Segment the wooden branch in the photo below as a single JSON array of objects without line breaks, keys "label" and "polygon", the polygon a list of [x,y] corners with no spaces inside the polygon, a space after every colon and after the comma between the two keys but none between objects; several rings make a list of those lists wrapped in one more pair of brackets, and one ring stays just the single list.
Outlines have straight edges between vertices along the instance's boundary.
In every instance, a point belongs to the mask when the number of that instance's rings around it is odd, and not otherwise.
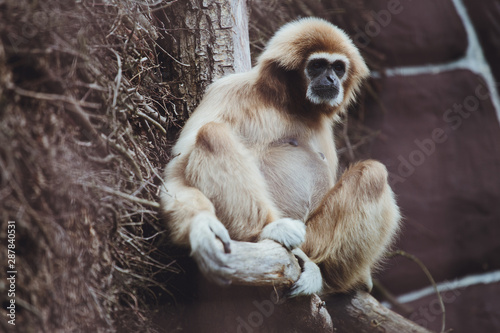
[{"label": "wooden branch", "polygon": [[[226,266],[235,270],[230,287],[219,287],[202,278],[197,286],[199,298],[192,306],[186,310],[188,314],[188,325],[185,329],[191,332],[253,332],[333,332],[332,319],[320,297],[316,295],[305,296],[289,299],[285,297],[286,292],[301,275],[301,267],[294,255],[280,244],[270,240],[264,240],[256,243],[231,241],[231,251],[227,256]],[[223,246],[220,242],[220,249],[223,250]]]},{"label": "wooden branch", "polygon": [[388,309],[382,305],[368,293],[359,291],[355,293],[342,295],[333,295],[326,298],[326,306],[332,317],[333,325],[337,332],[343,332],[372,333],[378,332],[395,333],[433,333],[396,313]]},{"label": "wooden branch", "polygon": [[235,270],[236,272],[232,281],[233,285],[260,286],[289,287],[300,277],[301,269],[295,256],[281,245],[271,240],[264,240],[257,243],[243,242],[235,241],[231,242],[231,252],[228,256],[228,260],[227,265]]},{"label": "wooden branch", "polygon": [[[294,332],[347,332],[370,333],[374,332],[401,333],[411,332],[416,333],[432,333],[383,306],[368,293],[359,291],[354,293],[325,296],[321,298],[316,295],[299,297],[285,300],[282,296],[272,301],[277,304],[273,313],[262,327],[251,327],[257,332],[275,329],[279,331]],[[218,288],[211,297],[219,298],[221,293],[225,294],[224,301],[219,303],[217,311],[226,316],[230,313],[235,317],[245,318],[246,312],[251,313],[245,303],[252,304],[262,302],[268,302],[269,296],[264,292],[264,298],[257,296],[260,292],[242,295],[237,286],[274,287],[278,296],[283,294],[300,276],[301,269],[295,256],[281,245],[271,240],[265,240],[255,243],[232,241],[231,246],[231,252],[228,256],[227,265],[236,271],[232,281],[235,294],[231,293],[231,288],[222,291]],[[237,330],[238,326],[233,327],[221,326],[218,321],[214,320],[215,328],[207,332],[231,329]],[[205,314],[211,310],[204,309]],[[238,312],[238,308],[246,309]],[[213,287],[209,288],[214,291]]]}]

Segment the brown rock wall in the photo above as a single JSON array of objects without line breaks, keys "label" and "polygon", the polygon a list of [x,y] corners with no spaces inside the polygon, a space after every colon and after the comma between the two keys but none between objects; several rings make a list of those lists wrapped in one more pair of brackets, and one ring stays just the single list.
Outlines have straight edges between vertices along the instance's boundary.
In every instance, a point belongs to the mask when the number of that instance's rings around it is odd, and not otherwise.
[{"label": "brown rock wall", "polygon": [[[381,131],[379,137],[371,143],[370,155],[386,164],[390,173],[390,180],[405,218],[404,228],[397,247],[416,255],[427,265],[437,281],[500,267],[500,204],[500,127],[486,87],[479,77],[469,71],[458,70],[434,75],[384,78],[377,81],[382,92],[379,100],[368,101],[366,120],[373,129]],[[414,263],[404,260],[400,261],[382,274],[382,281],[398,294],[430,284],[425,276]]]},{"label": "brown rock wall", "polygon": [[480,1],[466,0],[464,2],[472,20],[485,55],[492,69],[492,71],[497,81],[500,81],[500,62],[497,60],[500,59],[500,3],[496,0],[484,0]]},{"label": "brown rock wall", "polygon": [[[479,284],[441,292],[441,296],[445,307],[446,329],[453,329],[453,333],[490,332],[497,332],[500,325],[500,299],[498,296],[498,290],[500,290],[500,283],[486,284]],[[407,304],[413,309],[409,317],[418,324],[436,332],[440,332],[442,320],[442,313],[437,296],[433,294]]]},{"label": "brown rock wall", "polygon": [[351,26],[344,26],[360,48],[369,47],[373,51],[381,55],[381,67],[389,67],[408,66],[450,62],[464,56],[468,45],[466,33],[462,22],[454,8],[452,1],[448,0],[444,1],[422,0],[417,1],[405,0],[362,0],[362,6],[367,14],[363,15],[352,15],[355,24]]}]

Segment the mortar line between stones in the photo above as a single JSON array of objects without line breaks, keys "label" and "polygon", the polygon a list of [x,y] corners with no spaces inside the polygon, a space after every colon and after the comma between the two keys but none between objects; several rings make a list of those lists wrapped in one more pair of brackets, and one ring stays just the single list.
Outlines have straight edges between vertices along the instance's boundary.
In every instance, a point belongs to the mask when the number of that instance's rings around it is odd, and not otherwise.
[{"label": "mortar line between stones", "polygon": [[489,89],[491,100],[495,109],[498,121],[500,122],[500,99],[494,77],[488,62],[486,60],[476,32],[468,14],[465,6],[461,0],[452,0],[457,12],[463,23],[468,40],[468,47],[466,51],[465,57],[448,63],[440,64],[431,64],[420,66],[408,66],[391,68],[380,71],[374,71],[371,76],[374,78],[379,78],[383,76],[409,76],[425,74],[437,74],[458,69],[464,69],[469,70],[483,77]]},{"label": "mortar line between stones", "polygon": [[458,14],[461,18],[467,33],[469,44],[466,56],[466,60],[468,60],[470,69],[483,76],[489,89],[492,102],[497,114],[497,119],[500,123],[500,100],[494,77],[489,64],[486,59],[478,37],[472,22],[465,6],[462,0],[452,0],[454,4]]},{"label": "mortar line between stones", "polygon": [[[489,284],[496,283],[500,282],[500,269],[495,271],[467,276],[452,281],[448,281],[437,283],[437,288],[440,293],[452,290],[462,290],[468,287],[480,284]],[[422,289],[398,296],[397,299],[401,304],[412,302],[435,293],[434,286],[429,286]],[[387,306],[386,302],[382,303]]]}]

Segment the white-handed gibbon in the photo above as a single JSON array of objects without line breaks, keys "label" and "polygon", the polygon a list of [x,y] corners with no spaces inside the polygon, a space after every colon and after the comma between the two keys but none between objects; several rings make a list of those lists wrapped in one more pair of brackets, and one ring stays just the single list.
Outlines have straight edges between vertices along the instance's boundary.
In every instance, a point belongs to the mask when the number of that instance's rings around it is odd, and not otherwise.
[{"label": "white-handed gibbon", "polygon": [[[371,270],[384,254],[398,228],[400,216],[393,194],[387,182],[387,170],[381,163],[371,160],[356,163],[337,178],[338,160],[334,142],[332,125],[353,101],[362,82],[370,73],[359,52],[347,35],[337,27],[321,19],[307,18],[286,24],[275,34],[251,71],[227,76],[212,84],[198,107],[185,125],[173,150],[174,159],[167,165],[161,199],[173,242],[190,247],[192,256],[206,277],[221,284],[230,282],[233,271],[224,264],[233,240],[254,242],[263,239],[273,239],[291,250],[305,262],[304,271],[294,286],[291,295],[325,292],[344,292],[360,287],[371,289]],[[224,251],[217,244],[218,239],[224,244]]]}]

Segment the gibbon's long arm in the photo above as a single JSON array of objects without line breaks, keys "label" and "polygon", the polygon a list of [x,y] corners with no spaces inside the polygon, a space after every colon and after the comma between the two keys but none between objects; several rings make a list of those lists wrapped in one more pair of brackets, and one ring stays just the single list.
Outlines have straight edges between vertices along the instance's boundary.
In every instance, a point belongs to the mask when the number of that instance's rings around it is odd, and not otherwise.
[{"label": "gibbon's long arm", "polygon": [[[162,189],[162,204],[169,220],[169,224],[172,240],[177,244],[190,247],[193,255],[201,270],[213,281],[219,284],[225,284],[229,282],[230,277],[234,272],[224,265],[225,260],[224,253],[230,252],[230,236],[223,224],[216,218],[214,206],[200,190],[185,183],[184,171],[188,155],[175,157],[169,164],[166,170],[166,180]],[[224,252],[219,249],[219,240],[224,246]]]},{"label": "gibbon's long arm", "polygon": [[[302,244],[305,238],[305,227],[304,222],[286,218],[281,219],[268,194],[265,181],[253,156],[224,123],[208,122],[198,130],[190,152],[176,157],[167,167],[165,189],[162,195],[163,205],[167,214],[173,240],[177,243],[190,246],[192,255],[203,273],[218,284],[227,284],[234,272],[226,265],[231,239],[246,241],[255,241],[261,239],[272,239],[282,244],[289,249],[293,249]],[[313,287],[315,292],[320,288],[321,284],[310,287],[301,285],[294,288],[299,292]],[[224,252],[217,243],[217,238],[224,244]]]}]

